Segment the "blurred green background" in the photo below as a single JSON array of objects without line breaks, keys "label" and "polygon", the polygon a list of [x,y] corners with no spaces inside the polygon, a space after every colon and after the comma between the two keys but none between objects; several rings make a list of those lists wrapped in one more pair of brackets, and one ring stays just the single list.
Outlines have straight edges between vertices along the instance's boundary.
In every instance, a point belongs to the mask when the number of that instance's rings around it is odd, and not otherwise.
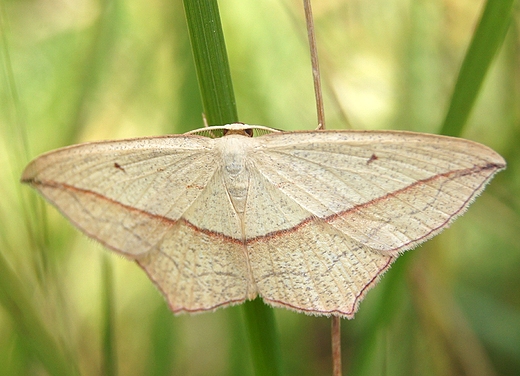
[{"label": "blurred green background", "polygon": [[[193,316],[173,316],[155,288],[139,268],[83,236],[31,190],[18,184],[25,163],[46,150],[85,141],[178,133],[202,127],[202,109],[181,1],[1,0],[0,152],[0,373],[7,375],[81,374],[160,375],[253,375],[241,306]],[[512,24],[486,79],[462,136],[488,145],[507,158],[509,168],[498,175],[467,213],[440,236],[401,257],[362,303],[354,321],[342,320],[344,371],[352,375],[518,375],[520,369],[520,15],[517,4]],[[363,1],[329,0],[313,3],[329,128],[396,129],[438,133],[444,120],[460,66],[485,2],[472,0]],[[316,120],[310,64],[301,1],[290,0],[220,0],[220,7],[240,121],[287,130],[316,128]],[[318,375],[331,373],[329,319],[274,309],[285,375]]]}]

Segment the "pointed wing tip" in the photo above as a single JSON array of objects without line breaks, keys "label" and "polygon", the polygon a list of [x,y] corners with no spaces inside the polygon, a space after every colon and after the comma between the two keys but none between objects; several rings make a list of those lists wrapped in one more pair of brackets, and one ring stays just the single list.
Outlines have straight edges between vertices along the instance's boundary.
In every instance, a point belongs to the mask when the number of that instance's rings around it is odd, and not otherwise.
[{"label": "pointed wing tip", "polygon": [[497,163],[495,163],[496,168],[497,166],[497,171],[499,171],[503,170],[507,168],[507,164],[505,160],[500,155],[500,161]]},{"label": "pointed wing tip", "polygon": [[507,164],[506,160],[498,153],[494,150],[486,145],[482,144],[473,141],[465,140],[475,146],[476,144],[478,153],[481,155],[483,161],[487,161],[487,167],[491,169],[494,168],[497,172],[506,168]]},{"label": "pointed wing tip", "polygon": [[492,149],[488,148],[492,153],[489,164],[494,165],[497,169],[497,171],[503,170],[507,167],[507,163],[505,159],[499,154]]},{"label": "pointed wing tip", "polygon": [[20,178],[20,182],[25,184],[29,184],[31,185],[37,182],[39,173],[38,170],[38,165],[40,165],[39,161],[42,157],[40,156],[33,159],[27,164],[23,170]]},{"label": "pointed wing tip", "polygon": [[481,169],[481,171],[486,170],[491,171],[485,180],[485,184],[481,187],[483,188],[492,180],[497,173],[502,171],[506,169],[507,168],[507,164],[504,158],[502,157],[497,153],[495,153],[494,158],[495,156],[494,160],[490,161],[484,166]]},{"label": "pointed wing tip", "polygon": [[20,178],[20,182],[24,184],[28,184],[31,185],[34,183],[36,174],[33,167],[33,162],[30,162],[25,168],[22,173]]}]

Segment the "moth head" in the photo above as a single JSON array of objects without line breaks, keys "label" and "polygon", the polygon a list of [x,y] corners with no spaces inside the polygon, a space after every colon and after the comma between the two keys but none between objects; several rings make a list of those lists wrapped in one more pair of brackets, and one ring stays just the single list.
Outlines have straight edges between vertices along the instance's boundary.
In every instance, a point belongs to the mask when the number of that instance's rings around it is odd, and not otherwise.
[{"label": "moth head", "polygon": [[223,131],[223,136],[232,135],[232,134],[241,135],[249,137],[253,137],[254,132],[252,127],[246,124],[240,123],[232,123],[234,124],[229,124],[224,126]]},{"label": "moth head", "polygon": [[257,125],[250,125],[242,123],[233,123],[231,124],[221,125],[215,126],[211,126],[191,131],[185,134],[194,134],[208,137],[213,138],[217,138],[225,136],[234,135],[238,135],[248,137],[260,136],[269,133],[281,132],[275,129]]}]

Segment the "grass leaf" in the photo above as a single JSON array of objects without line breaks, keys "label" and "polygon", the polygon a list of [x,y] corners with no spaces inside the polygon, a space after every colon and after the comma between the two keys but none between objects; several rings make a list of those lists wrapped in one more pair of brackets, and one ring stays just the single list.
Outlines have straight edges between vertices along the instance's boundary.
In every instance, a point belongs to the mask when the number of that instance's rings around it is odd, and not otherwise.
[{"label": "grass leaf", "polygon": [[445,119],[439,134],[454,136],[459,136],[470,114],[486,75],[496,54],[504,39],[511,22],[514,0],[488,0],[485,6],[478,25],[461,67],[459,74]]}]

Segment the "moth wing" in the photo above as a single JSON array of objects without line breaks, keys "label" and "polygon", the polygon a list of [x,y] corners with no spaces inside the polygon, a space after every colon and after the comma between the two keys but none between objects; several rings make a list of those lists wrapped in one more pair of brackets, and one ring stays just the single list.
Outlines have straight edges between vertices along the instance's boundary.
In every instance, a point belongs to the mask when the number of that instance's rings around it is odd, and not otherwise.
[{"label": "moth wing", "polygon": [[[353,316],[362,297],[401,252],[414,247],[443,230],[458,216],[463,213],[496,172],[505,167],[505,162],[497,153],[482,145],[466,140],[440,136],[402,132],[326,131],[271,134],[263,137],[251,159],[257,175],[252,184],[246,214],[248,251],[259,294],[271,304],[311,313]],[[273,207],[266,207],[270,199]],[[271,198],[256,199],[263,195]]]},{"label": "moth wing", "polygon": [[[137,261],[164,294],[174,312],[208,310],[223,305],[241,302],[246,298],[250,278],[242,243],[232,243],[200,231],[183,218],[185,214],[207,211],[208,197],[225,197],[226,193],[219,172],[220,164],[211,139],[189,135],[171,136],[81,144],[52,151],[32,161],[22,174],[22,180],[35,188],[79,229],[109,248]],[[230,216],[230,221],[220,221],[214,208],[206,218],[216,233],[224,226],[232,226],[236,221],[228,203],[221,201],[220,212]]]}]

